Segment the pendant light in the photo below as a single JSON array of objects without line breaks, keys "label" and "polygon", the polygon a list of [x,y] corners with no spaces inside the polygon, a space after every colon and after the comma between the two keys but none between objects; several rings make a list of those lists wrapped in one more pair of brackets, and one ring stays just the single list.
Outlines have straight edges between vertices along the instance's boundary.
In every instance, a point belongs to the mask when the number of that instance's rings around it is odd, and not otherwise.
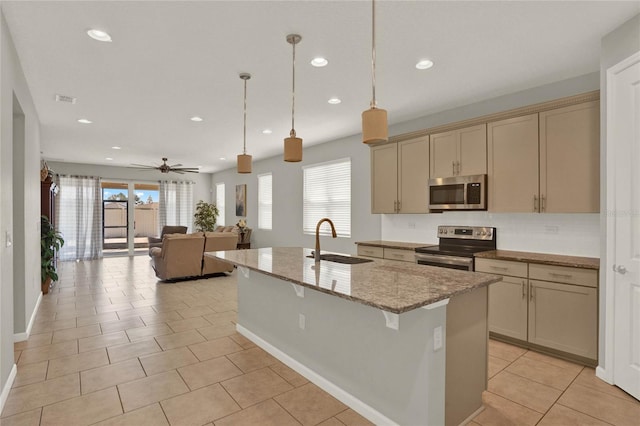
[{"label": "pendant light", "polygon": [[376,66],[375,31],[375,0],[372,0],[372,98],[370,108],[362,113],[362,125],[363,143],[367,144],[388,141],[387,110],[377,108],[376,101],[375,86],[376,80],[375,76]]},{"label": "pendant light", "polygon": [[238,76],[244,81],[244,114],[243,137],[243,154],[237,155],[237,172],[243,174],[247,174],[252,172],[252,156],[247,154],[246,153],[246,127],[247,105],[247,82],[252,76],[248,73],[242,73]]},{"label": "pendant light", "polygon": [[297,34],[290,34],[286,36],[286,41],[293,46],[293,63],[292,70],[293,68],[292,89],[292,127],[289,137],[284,139],[284,161],[289,162],[298,162],[302,161],[302,139],[297,137],[296,134],[294,124],[295,102],[295,45],[301,41],[301,36]]}]

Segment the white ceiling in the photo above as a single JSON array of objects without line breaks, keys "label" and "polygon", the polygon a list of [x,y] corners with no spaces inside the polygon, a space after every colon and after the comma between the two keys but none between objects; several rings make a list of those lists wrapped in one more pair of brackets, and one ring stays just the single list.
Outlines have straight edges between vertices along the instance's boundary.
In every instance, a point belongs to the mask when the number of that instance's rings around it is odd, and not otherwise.
[{"label": "white ceiling", "polygon": [[[247,152],[258,159],[280,154],[291,125],[291,45],[284,40],[288,33],[299,33],[303,39],[296,48],[296,130],[306,146],[360,133],[360,113],[370,105],[371,2],[365,1],[42,1],[5,1],[1,3],[41,121],[43,157],[58,161],[127,166],[131,163],[159,163],[161,157],[209,172],[235,167],[235,156],[242,152],[243,84],[239,72],[252,73],[248,86]],[[640,11],[640,1],[532,2],[378,1],[377,6],[377,105],[388,110],[390,125],[424,115],[599,70],[600,38]],[[92,27],[108,31],[114,42],[102,43],[90,39],[85,32]],[[413,65],[421,58],[430,58],[437,64],[429,71],[417,71]],[[326,68],[313,68],[309,63],[314,56],[324,56],[330,61]],[[75,105],[54,102],[55,93],[78,97]],[[326,100],[335,96],[343,99],[340,105],[329,105]],[[197,114],[206,120],[197,124],[188,119]],[[94,124],[79,124],[78,118],[89,118]],[[270,136],[261,133],[266,127],[274,130]]]}]

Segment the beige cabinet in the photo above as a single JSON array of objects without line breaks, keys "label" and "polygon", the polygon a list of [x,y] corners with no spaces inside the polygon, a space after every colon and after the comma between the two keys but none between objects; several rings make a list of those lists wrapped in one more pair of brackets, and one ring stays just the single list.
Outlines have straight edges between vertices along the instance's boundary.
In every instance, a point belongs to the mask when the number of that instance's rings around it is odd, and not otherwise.
[{"label": "beige cabinet", "polygon": [[503,275],[503,281],[489,285],[489,329],[491,333],[516,339],[522,342],[556,350],[591,360],[597,360],[597,326],[598,318],[597,295],[598,276],[596,270],[550,265],[530,264],[518,262],[478,258],[476,262],[476,271]]},{"label": "beige cabinet", "polygon": [[357,254],[360,256],[383,258],[384,256],[384,248],[382,247],[359,245],[358,244],[357,250]]},{"label": "beige cabinet", "polygon": [[372,213],[428,213],[427,186],[429,175],[429,149],[428,136],[377,146],[371,148]]},{"label": "beige cabinet", "polygon": [[487,129],[488,161],[488,210],[492,212],[537,212],[539,208],[538,120],[538,113],[489,123]]},{"label": "beige cabinet", "polygon": [[487,128],[488,162],[488,210],[494,212],[529,212],[574,213],[599,212],[599,132],[599,100],[490,123]]},{"label": "beige cabinet", "polygon": [[540,125],[540,211],[560,213],[588,213],[600,211],[599,191],[600,187],[599,177],[600,129],[599,101],[593,101],[567,107],[541,112],[539,117]]},{"label": "beige cabinet", "polygon": [[357,250],[359,256],[380,258],[415,263],[415,251],[410,249],[401,249],[385,247],[369,246],[359,244]]},{"label": "beige cabinet", "polygon": [[488,319],[490,331],[502,335],[521,340],[526,341],[527,337],[528,318],[527,313],[528,296],[527,263],[487,259],[476,259],[475,271],[503,275],[503,281],[494,283],[489,286],[489,308]]},{"label": "beige cabinet", "polygon": [[486,123],[476,126],[430,135],[430,178],[439,178],[463,175],[487,174],[487,148]]}]

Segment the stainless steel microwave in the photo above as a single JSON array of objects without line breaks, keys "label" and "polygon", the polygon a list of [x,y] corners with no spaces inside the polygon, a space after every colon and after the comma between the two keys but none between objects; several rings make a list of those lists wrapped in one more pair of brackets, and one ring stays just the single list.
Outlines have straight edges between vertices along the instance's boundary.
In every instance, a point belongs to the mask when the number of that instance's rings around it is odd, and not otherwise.
[{"label": "stainless steel microwave", "polygon": [[487,195],[486,191],[487,181],[487,175],[480,175],[458,176],[453,177],[429,179],[428,184],[429,209],[433,211],[456,210],[487,210]]}]

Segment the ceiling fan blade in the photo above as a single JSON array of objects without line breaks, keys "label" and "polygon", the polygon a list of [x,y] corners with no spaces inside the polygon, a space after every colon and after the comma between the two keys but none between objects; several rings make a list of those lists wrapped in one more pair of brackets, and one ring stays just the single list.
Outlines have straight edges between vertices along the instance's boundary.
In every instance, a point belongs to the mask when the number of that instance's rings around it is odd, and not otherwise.
[{"label": "ceiling fan blade", "polygon": [[131,164],[131,166],[141,167],[146,168],[157,168],[154,166],[138,164]]},{"label": "ceiling fan blade", "polygon": [[199,173],[199,171],[197,170],[189,170],[183,169],[183,172],[192,173]]},{"label": "ceiling fan blade", "polygon": [[170,171],[180,174],[184,174],[184,172],[178,169],[173,169]]},{"label": "ceiling fan blade", "polygon": [[174,165],[168,166],[172,168],[173,168],[182,166],[183,165],[179,163]]}]

